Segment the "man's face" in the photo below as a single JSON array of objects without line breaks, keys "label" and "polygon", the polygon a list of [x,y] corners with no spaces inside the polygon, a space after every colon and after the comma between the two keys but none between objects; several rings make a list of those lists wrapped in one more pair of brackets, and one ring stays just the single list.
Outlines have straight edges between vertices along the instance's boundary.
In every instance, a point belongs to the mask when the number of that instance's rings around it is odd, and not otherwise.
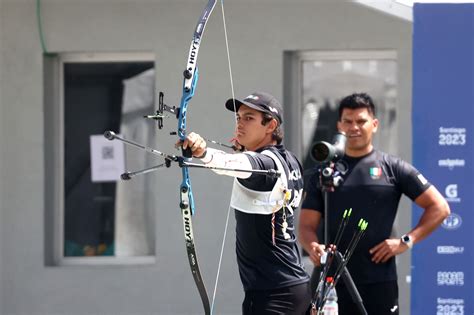
[{"label": "man's face", "polygon": [[372,116],[366,108],[361,108],[359,109],[343,109],[340,121],[337,124],[339,131],[344,131],[347,137],[346,153],[351,156],[360,156],[369,153],[372,149],[372,139],[373,135],[377,130],[378,124],[378,120]]},{"label": "man's face", "polygon": [[235,135],[239,143],[244,146],[248,150],[253,151],[263,146],[268,144],[268,136],[270,136],[275,128],[276,122],[274,120],[262,126],[263,113],[244,105],[241,105],[237,113],[237,120],[236,133]]}]

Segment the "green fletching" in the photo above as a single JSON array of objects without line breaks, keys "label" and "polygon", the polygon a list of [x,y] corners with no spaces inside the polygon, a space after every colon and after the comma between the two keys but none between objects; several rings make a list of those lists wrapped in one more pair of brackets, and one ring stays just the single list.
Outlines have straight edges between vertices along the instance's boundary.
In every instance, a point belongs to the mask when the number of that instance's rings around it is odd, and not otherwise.
[{"label": "green fletching", "polygon": [[350,208],[348,214],[348,216],[350,216],[352,211],[352,208]]},{"label": "green fletching", "polygon": [[364,221],[365,220],[361,219],[360,220],[358,224],[358,227],[361,228]]},{"label": "green fletching", "polygon": [[347,212],[347,208],[345,211],[344,209],[343,218],[346,218]]}]

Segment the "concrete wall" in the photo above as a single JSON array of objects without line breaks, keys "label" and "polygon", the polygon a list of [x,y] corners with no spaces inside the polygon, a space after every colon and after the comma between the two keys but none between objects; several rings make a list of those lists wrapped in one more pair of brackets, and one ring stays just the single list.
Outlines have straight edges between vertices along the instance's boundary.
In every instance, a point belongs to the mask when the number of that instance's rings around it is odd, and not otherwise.
[{"label": "concrete wall", "polygon": [[[157,263],[151,265],[46,267],[44,263],[44,241],[45,187],[48,183],[44,166],[45,148],[44,144],[43,59],[36,21],[36,3],[30,0],[1,0],[0,7],[1,78],[0,85],[0,198],[0,290],[1,314],[202,314],[202,306],[190,273],[185,251],[178,201],[179,170],[175,167],[154,175],[156,195],[156,241]],[[282,100],[285,81],[283,74],[283,52],[291,50],[395,49],[399,57],[399,105],[398,112],[400,156],[411,160],[410,126],[411,82],[411,24],[345,1],[261,0],[226,1],[226,15],[235,90],[238,97],[257,89],[267,90]],[[156,53],[157,88],[164,92],[168,104],[178,104],[181,91],[182,78],[192,33],[206,1],[190,0],[96,0],[42,0],[43,27],[48,50],[54,52],[94,52],[149,51]],[[220,7],[218,5],[208,24],[199,55],[200,77],[195,98],[190,102],[188,121],[189,129],[220,140],[227,140],[234,126],[233,118],[223,107],[223,101],[231,95]],[[212,295],[232,180],[200,170],[191,170],[197,207],[194,226],[200,264],[207,289]],[[231,219],[216,300],[215,314],[239,314],[243,294],[235,263],[233,213]],[[402,232],[408,230],[410,211],[405,202],[400,211],[403,215],[398,224]],[[157,148],[170,148],[175,139],[163,133],[157,141]],[[401,282],[402,313],[406,315],[407,291]],[[407,257],[402,257],[401,277],[408,271]],[[173,129],[176,122],[170,120],[164,123]]]},{"label": "concrete wall", "polygon": [[[2,4],[3,0],[0,0],[0,179],[4,177],[4,150],[4,145],[6,141],[6,136],[5,138],[6,131],[3,127],[3,117],[5,117],[5,109],[3,98],[3,88],[4,84],[3,75],[3,48],[4,36],[5,32],[1,32],[4,27],[3,9]],[[4,214],[5,210],[4,205],[4,188],[5,181],[0,180],[0,314],[3,314],[3,288],[4,284],[3,277],[3,263],[2,263],[4,255],[3,246],[3,230]]]}]

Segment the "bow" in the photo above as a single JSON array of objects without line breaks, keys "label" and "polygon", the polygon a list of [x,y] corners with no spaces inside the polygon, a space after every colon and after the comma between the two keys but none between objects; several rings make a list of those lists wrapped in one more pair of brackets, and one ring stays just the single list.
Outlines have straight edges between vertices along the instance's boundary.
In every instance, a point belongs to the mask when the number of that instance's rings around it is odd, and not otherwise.
[{"label": "bow", "polygon": [[[192,217],[195,211],[194,200],[189,172],[189,167],[197,167],[208,168],[200,164],[190,163],[192,156],[190,148],[182,149],[182,156],[169,155],[160,151],[147,147],[135,142],[122,138],[112,131],[105,131],[104,136],[110,140],[119,140],[125,143],[142,149],[150,153],[164,157],[165,163],[136,172],[128,172],[121,175],[122,180],[126,180],[130,179],[134,176],[154,171],[164,166],[170,167],[172,162],[177,162],[181,168],[182,174],[182,181],[180,185],[180,201],[179,206],[181,210],[182,216],[187,254],[192,274],[200,295],[204,309],[206,315],[211,315],[211,308],[207,292],[200,271],[194,241],[194,236],[192,222]],[[184,78],[183,82],[182,95],[179,107],[169,106],[163,103],[164,94],[160,91],[159,98],[158,109],[155,115],[148,115],[144,117],[157,120],[159,130],[163,128],[164,111],[174,114],[178,120],[177,134],[181,142],[185,140],[186,136],[186,125],[187,107],[194,94],[199,75],[198,74],[197,59],[203,33],[207,22],[216,4],[216,0],[209,0],[199,19],[194,32],[189,51],[186,68],[183,73]]]},{"label": "bow", "polygon": [[[185,240],[188,258],[193,277],[199,292],[206,315],[211,314],[210,303],[204,283],[202,279],[198,263],[194,241],[194,237],[192,225],[192,216],[195,210],[194,201],[188,167],[182,167],[182,181],[180,187],[180,206],[182,214]],[[216,4],[216,0],[209,0],[199,19],[191,42],[186,69],[183,73],[184,78],[183,85],[183,92],[180,105],[178,112],[178,136],[181,141],[184,141],[186,137],[186,121],[187,107],[191,99],[194,95],[198,77],[197,59],[203,33],[207,22]],[[190,148],[188,148],[182,152],[185,159],[190,159],[192,156]]]}]

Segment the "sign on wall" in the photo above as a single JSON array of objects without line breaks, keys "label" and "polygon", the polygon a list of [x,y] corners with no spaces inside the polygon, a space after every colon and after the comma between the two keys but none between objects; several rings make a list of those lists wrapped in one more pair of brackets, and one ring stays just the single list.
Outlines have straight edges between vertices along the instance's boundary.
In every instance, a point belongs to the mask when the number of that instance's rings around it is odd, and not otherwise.
[{"label": "sign on wall", "polygon": [[110,141],[102,135],[91,135],[90,138],[91,166],[91,178],[92,182],[103,182],[116,181],[120,180],[120,175],[125,172],[125,158],[124,143],[117,141]]}]

